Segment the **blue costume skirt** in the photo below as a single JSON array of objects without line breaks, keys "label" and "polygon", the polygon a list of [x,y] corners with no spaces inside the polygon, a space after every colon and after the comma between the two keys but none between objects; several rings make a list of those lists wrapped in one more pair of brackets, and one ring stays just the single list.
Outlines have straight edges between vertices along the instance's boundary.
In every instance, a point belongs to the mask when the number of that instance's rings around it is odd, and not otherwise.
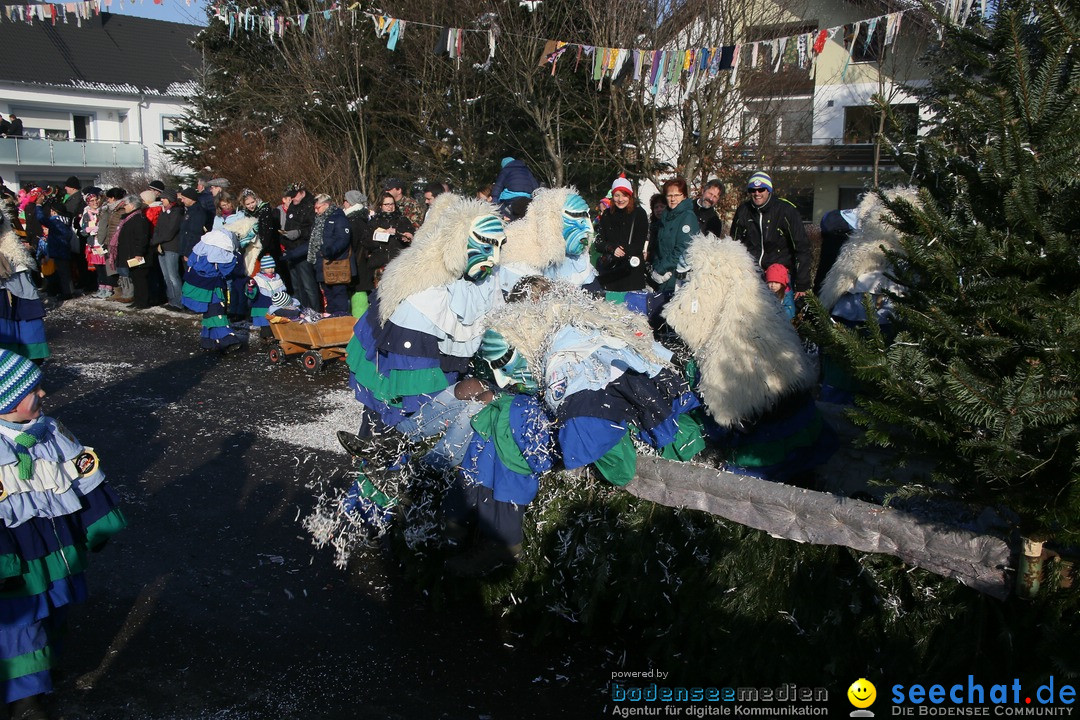
[{"label": "blue costume skirt", "polygon": [[45,309],[41,300],[21,298],[7,291],[0,291],[0,347],[22,355],[32,360],[41,360],[49,357],[50,353],[46,340],[44,323]]},{"label": "blue costume skirt", "polygon": [[16,527],[0,526],[0,679],[4,703],[53,690],[50,672],[56,657],[56,636],[68,606],[86,599],[87,589],[84,574],[89,551],[100,548],[109,538],[126,526],[126,521],[118,506],[118,498],[107,484],[101,483],[81,498],[81,510],[56,517],[32,517]]}]

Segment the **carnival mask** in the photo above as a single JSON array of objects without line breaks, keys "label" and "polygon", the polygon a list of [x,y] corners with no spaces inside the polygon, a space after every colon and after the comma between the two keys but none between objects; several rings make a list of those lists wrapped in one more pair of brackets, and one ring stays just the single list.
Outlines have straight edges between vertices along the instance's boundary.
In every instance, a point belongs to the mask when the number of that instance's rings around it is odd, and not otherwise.
[{"label": "carnival mask", "polygon": [[563,235],[566,245],[566,257],[576,258],[588,249],[590,243],[594,233],[593,226],[589,214],[589,207],[582,197],[576,194],[568,195],[562,210],[563,220]]},{"label": "carnival mask", "polygon": [[483,336],[480,349],[480,355],[491,367],[496,384],[501,388],[513,387],[517,393],[536,394],[539,388],[529,369],[528,361],[520,352],[510,346],[500,333],[489,329]]},{"label": "carnival mask", "polygon": [[503,222],[496,214],[486,214],[477,218],[472,224],[467,244],[467,263],[465,273],[466,278],[478,282],[484,279],[490,275],[499,258],[499,251],[506,238]]}]

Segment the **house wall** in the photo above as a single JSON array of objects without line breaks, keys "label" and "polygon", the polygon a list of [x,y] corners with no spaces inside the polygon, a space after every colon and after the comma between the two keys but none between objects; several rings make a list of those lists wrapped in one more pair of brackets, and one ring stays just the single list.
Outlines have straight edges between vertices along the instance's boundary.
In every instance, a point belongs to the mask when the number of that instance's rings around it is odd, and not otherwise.
[{"label": "house wall", "polygon": [[[12,112],[22,119],[26,130],[40,129],[72,139],[76,136],[76,116],[90,117],[86,127],[86,139],[90,141],[134,143],[142,146],[142,167],[128,167],[129,170],[154,174],[161,171],[168,160],[163,154],[163,120],[181,116],[186,106],[179,98],[44,88],[29,88],[25,86],[0,84],[0,111],[6,116]],[[0,173],[6,185],[14,189],[22,182],[58,182],[75,174],[85,183],[95,182],[101,173],[109,170],[108,166],[17,165],[0,163]]]},{"label": "house wall", "polygon": [[[902,85],[920,86],[926,83],[927,69],[919,61],[935,34],[914,22],[913,13],[904,16],[897,39],[888,49],[884,62],[850,62],[842,31],[828,41],[817,60],[810,106],[812,115],[809,143],[821,145],[844,143],[845,115],[848,108],[872,105],[872,97],[880,92],[891,104],[914,103],[917,99],[902,89]],[[816,22],[819,28],[830,28],[865,19],[877,12],[864,5],[832,0],[812,0],[794,5],[784,2],[788,9],[756,9],[757,16],[775,18],[775,23]],[[822,170],[814,173],[810,183],[813,188],[813,221],[818,222],[825,213],[838,207],[841,195],[849,199],[858,188],[869,186],[872,178],[872,169],[846,167],[842,170]],[[678,164],[679,140],[683,131],[681,120],[677,115],[658,130],[658,158],[674,166]],[[741,111],[729,116],[720,131],[731,141],[740,137]],[[656,99],[659,104],[675,105],[682,100],[681,92],[674,90]],[[693,44],[682,38],[671,46]],[[692,23],[694,30],[701,31],[702,23]],[[735,33],[742,40],[742,33]]]}]

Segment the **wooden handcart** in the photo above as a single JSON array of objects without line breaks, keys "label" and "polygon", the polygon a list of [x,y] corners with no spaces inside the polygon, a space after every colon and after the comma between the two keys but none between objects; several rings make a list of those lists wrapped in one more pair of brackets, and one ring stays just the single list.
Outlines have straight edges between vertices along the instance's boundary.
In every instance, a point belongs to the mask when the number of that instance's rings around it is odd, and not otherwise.
[{"label": "wooden handcart", "polygon": [[350,316],[326,318],[314,323],[302,323],[281,318],[272,318],[270,324],[275,343],[268,351],[268,359],[275,364],[282,363],[288,356],[300,354],[303,367],[310,372],[319,372],[324,361],[344,357],[346,353],[346,346],[353,334],[353,328],[357,318]]}]

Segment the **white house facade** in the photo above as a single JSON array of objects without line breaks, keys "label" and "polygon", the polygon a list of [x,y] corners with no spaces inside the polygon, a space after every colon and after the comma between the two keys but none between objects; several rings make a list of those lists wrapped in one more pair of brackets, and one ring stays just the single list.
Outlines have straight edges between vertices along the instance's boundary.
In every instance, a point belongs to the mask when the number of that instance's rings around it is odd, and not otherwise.
[{"label": "white house facade", "polygon": [[0,138],[0,176],[10,189],[28,185],[57,184],[74,175],[85,184],[96,183],[101,176],[117,169],[158,176],[185,169],[171,167],[164,149],[184,144],[177,122],[196,87],[195,80],[202,60],[189,43],[200,27],[104,13],[82,25],[11,22],[0,23],[0,42],[20,61],[0,66],[0,112],[6,120],[13,114],[22,122],[22,136]]},{"label": "white house facade", "polygon": [[[925,112],[905,87],[923,86],[928,69],[920,61],[934,34],[915,10],[904,12],[895,35],[885,47],[886,28],[891,24],[884,19],[896,6],[869,0],[810,0],[804,4],[775,1],[759,13],[770,21],[734,32],[741,42],[739,90],[720,127],[709,129],[724,138],[727,149],[720,162],[734,174],[768,170],[778,182],[778,193],[793,198],[806,219],[817,222],[829,210],[853,208],[871,183],[875,166],[875,141],[880,113],[874,97],[883,97],[897,115],[909,119],[913,133]],[[679,141],[686,129],[682,127],[683,117],[674,112],[672,120],[659,129],[658,158],[672,167],[679,167]],[[796,35],[832,29],[814,63],[796,63]],[[720,37],[718,29],[703,16],[698,16],[671,42],[670,48],[687,47],[687,37]],[[694,86],[673,87],[654,101],[677,109]],[[897,168],[887,149],[878,156],[879,172]],[[769,47],[769,39],[786,38],[786,45]],[[772,68],[778,51],[784,59],[776,73]],[[882,18],[872,27],[865,20],[877,16]],[[851,35],[857,25],[860,34],[852,44]],[[762,157],[771,158],[767,165],[760,164]],[[723,75],[710,82],[726,82]],[[750,60],[760,58],[754,69]]]}]

